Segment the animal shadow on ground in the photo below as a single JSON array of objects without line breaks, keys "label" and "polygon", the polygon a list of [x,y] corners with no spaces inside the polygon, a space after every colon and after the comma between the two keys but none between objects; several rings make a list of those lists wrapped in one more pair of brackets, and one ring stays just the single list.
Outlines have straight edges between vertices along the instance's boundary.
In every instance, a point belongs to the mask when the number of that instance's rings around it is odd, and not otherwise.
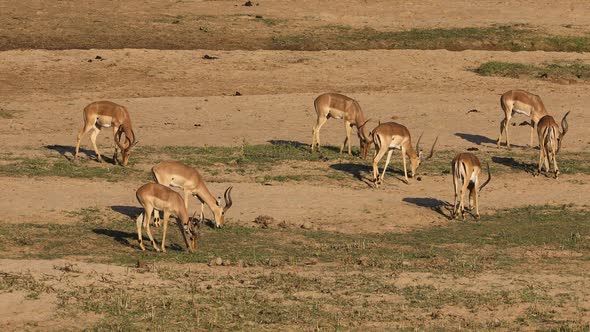
[{"label": "animal shadow on ground", "polygon": [[[52,145],[48,145],[44,147],[50,150],[56,151],[65,158],[70,161],[74,161],[75,148],[74,146]],[[97,157],[94,151],[88,149],[80,148],[79,151],[82,154],[84,154],[90,158],[97,161]],[[105,162],[110,163],[114,162],[113,158],[103,155],[102,157]]]},{"label": "animal shadow on ground", "polygon": [[[114,240],[124,245],[129,247],[133,247],[133,246],[129,240],[130,239],[137,239],[137,234],[135,233],[131,233],[123,231],[108,229],[101,228],[99,229],[93,229],[93,232],[100,235],[104,235],[112,237]],[[149,243],[149,239],[147,239],[147,243]]]},{"label": "animal shadow on ground", "polygon": [[288,140],[268,140],[270,141],[266,141],[272,145],[281,146],[290,146],[298,148],[303,148],[310,149],[310,144],[306,144],[301,142]]},{"label": "animal shadow on ground", "polygon": [[[137,241],[137,233],[132,233],[123,231],[108,229],[101,228],[99,229],[93,229],[93,232],[100,235],[104,235],[112,237],[116,241],[127,247],[135,248],[139,249],[139,245],[134,244],[128,239],[132,239],[132,241]],[[171,241],[168,236],[166,247],[167,250],[182,251],[184,250],[183,247],[175,243],[170,243]],[[153,250],[153,248],[148,237],[147,238],[146,232],[142,230],[142,236],[144,243],[145,248],[146,246],[146,251]],[[157,245],[159,246],[162,244],[158,241],[162,239],[157,239],[156,232],[152,232]],[[170,235],[170,226],[168,233]]]},{"label": "animal shadow on ground", "polygon": [[[416,205],[421,207],[425,207],[430,209],[434,211],[448,219],[452,219],[452,212],[453,206],[451,203],[437,199],[429,197],[407,197],[402,199],[402,201]],[[446,210],[446,213],[442,210]]]},{"label": "animal shadow on ground", "polygon": [[144,211],[143,208],[132,206],[123,206],[115,205],[110,207],[113,211],[119,213],[128,217],[134,220]]},{"label": "animal shadow on ground", "polygon": [[362,174],[366,174],[370,175],[372,171],[372,167],[366,165],[350,163],[338,163],[330,165],[330,168],[348,173],[352,175],[357,179],[365,183],[370,187],[374,186],[372,180],[370,177],[366,177]]},{"label": "animal shadow on ground", "polygon": [[[311,145],[309,144],[304,143],[296,141],[284,140],[269,140],[268,143],[275,146],[291,146],[300,149],[308,151],[311,151]],[[325,145],[320,148],[324,150],[330,151],[336,153],[340,153],[340,148],[335,146],[327,146]],[[316,152],[314,151],[314,153],[318,153]]]},{"label": "animal shadow on ground", "polygon": [[[455,136],[457,136],[467,141],[477,145],[490,144],[495,145],[497,144],[497,140],[481,135],[464,133],[455,133]],[[524,148],[528,148],[526,146],[511,144],[512,147]],[[504,147],[506,143],[502,143]]]},{"label": "animal shadow on ground", "polygon": [[495,163],[510,167],[516,170],[519,170],[524,171],[531,174],[535,174],[536,170],[536,168],[535,164],[520,162],[511,157],[502,157],[494,156],[490,159]]}]

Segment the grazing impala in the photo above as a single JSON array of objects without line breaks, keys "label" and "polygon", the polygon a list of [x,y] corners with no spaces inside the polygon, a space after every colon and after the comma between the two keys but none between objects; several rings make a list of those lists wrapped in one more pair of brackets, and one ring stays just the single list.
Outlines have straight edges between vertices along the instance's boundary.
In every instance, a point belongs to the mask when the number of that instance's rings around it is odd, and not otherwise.
[{"label": "grazing impala", "polygon": [[570,112],[567,112],[561,121],[562,131],[561,133],[558,125],[552,116],[546,115],[539,121],[537,129],[540,147],[538,171],[537,175],[542,172],[542,166],[544,165],[546,172],[550,171],[549,165],[552,159],[555,178],[558,178],[559,172],[556,159],[556,155],[560,150],[563,138],[568,130],[568,124],[566,119]]},{"label": "grazing impala", "polygon": [[214,217],[215,226],[219,228],[223,226],[225,217],[225,212],[232,206],[231,191],[233,187],[231,186],[226,189],[224,194],[225,206],[221,207],[221,198],[216,199],[209,191],[201,175],[196,169],[183,164],[177,161],[164,161],[153,167],[152,172],[157,183],[168,186],[181,188],[184,192],[184,197],[185,207],[188,207],[188,201],[189,195],[196,196],[201,203],[201,220],[203,220],[203,212],[204,208],[203,204],[207,204],[213,213]]},{"label": "grazing impala", "polygon": [[142,223],[155,250],[160,251],[151,233],[150,226],[150,220],[154,211],[163,211],[163,218],[164,222],[161,249],[162,252],[166,252],[165,243],[169,218],[171,215],[176,217],[177,222],[188,250],[192,252],[196,249],[196,242],[199,235],[200,222],[195,222],[194,215],[190,222],[184,202],[180,194],[168,187],[160,184],[149,183],[140,187],[136,193],[137,199],[144,209],[144,212],[138,216],[136,220],[139,244],[141,249],[145,251],[141,229]]},{"label": "grazing impala", "polygon": [[[452,218],[455,218],[460,211],[462,219],[465,219],[464,214],[464,196],[467,190],[469,191],[468,200],[468,209],[472,210],[472,200],[475,207],[475,218],[480,219],[479,210],[479,195],[481,191],[491,180],[491,172],[487,163],[488,179],[479,187],[479,176],[481,172],[481,165],[479,159],[474,155],[470,153],[458,153],[451,163],[452,169],[455,197]],[[457,200],[460,196],[459,205]]]},{"label": "grazing impala", "polygon": [[[411,138],[409,130],[403,125],[393,122],[388,122],[379,124],[371,133],[372,139],[375,145],[376,154],[373,160],[373,181],[376,187],[383,182],[383,179],[394,149],[400,149],[402,155],[403,161],[405,182],[408,183],[406,160],[406,155],[410,158],[411,166],[411,176],[414,177],[418,168],[423,160],[427,160],[432,157],[438,136],[433,144],[429,156],[424,158],[419,146],[422,135],[419,137],[415,150],[411,144]],[[387,156],[386,163],[380,178],[379,179],[378,164],[387,151]]]},{"label": "grazing impala", "polygon": [[510,90],[503,94],[500,99],[501,107],[504,113],[505,117],[501,122],[500,127],[500,134],[497,141],[497,145],[499,148],[503,132],[506,132],[506,144],[509,150],[510,148],[510,143],[508,131],[511,118],[515,113],[523,114],[531,118],[531,124],[530,146],[533,147],[533,133],[536,125],[542,117],[548,114],[544,105],[540,97],[523,90]]},{"label": "grazing impala", "polygon": [[317,119],[312,132],[312,140],[311,151],[313,152],[317,143],[318,151],[320,151],[320,129],[330,117],[337,119],[343,119],[345,124],[346,136],[339,153],[342,153],[347,142],[348,142],[348,154],[351,155],[351,141],[350,136],[353,125],[357,127],[357,135],[359,136],[362,157],[365,158],[368,146],[367,141],[367,137],[364,126],[370,120],[365,120],[365,117],[358,102],[351,98],[341,94],[335,93],[326,93],[317,97],[314,101],[314,105],[317,115]]},{"label": "grazing impala", "polygon": [[[96,144],[96,139],[102,128],[113,127],[114,142],[116,143],[113,158],[115,165],[118,161],[118,148],[121,148],[122,157],[121,166],[127,166],[131,148],[137,144],[136,137],[133,130],[129,113],[125,107],[109,101],[99,101],[92,103],[85,107],[83,112],[84,120],[84,126],[78,133],[75,151],[75,160],[78,160],[79,147],[81,140],[86,133],[92,129],[94,130],[90,137],[95,151],[97,155],[97,160],[101,162],[103,161]],[[126,144],[121,144],[121,135],[125,133]]]}]

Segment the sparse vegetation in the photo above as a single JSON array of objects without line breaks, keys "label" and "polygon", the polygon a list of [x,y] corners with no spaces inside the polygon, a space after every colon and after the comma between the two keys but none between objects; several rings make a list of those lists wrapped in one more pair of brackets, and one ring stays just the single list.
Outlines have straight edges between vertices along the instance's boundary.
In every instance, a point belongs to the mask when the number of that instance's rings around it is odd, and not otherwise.
[{"label": "sparse vegetation", "polygon": [[15,115],[20,112],[16,110],[7,110],[9,109],[0,108],[0,119],[11,119],[15,118]]},{"label": "sparse vegetation", "polygon": [[[570,273],[570,287],[584,275],[572,274],[572,267],[583,263],[590,248],[590,212],[564,206],[534,206],[483,217],[481,222],[457,222],[408,233],[366,234],[349,235],[322,231],[311,232],[298,229],[255,229],[232,225],[222,230],[206,229],[197,252],[193,254],[184,251],[178,230],[170,231],[169,253],[142,252],[137,248],[133,220],[126,216],[113,217],[107,222],[68,225],[0,224],[0,239],[9,249],[3,254],[7,258],[49,259],[66,258],[81,261],[96,261],[135,266],[141,262],[143,267],[131,269],[126,278],[133,282],[135,273],[155,273],[160,282],[175,285],[164,292],[148,287],[137,293],[127,283],[109,282],[112,277],[104,274],[95,286],[89,288],[73,283],[64,283],[62,279],[91,275],[78,265],[66,264],[54,265],[54,269],[62,272],[60,284],[69,286],[56,288],[46,286],[53,281],[50,275],[40,279],[27,274],[7,274],[0,280],[0,289],[5,291],[24,290],[33,299],[44,293],[54,293],[61,301],[60,310],[97,313],[104,317],[97,326],[124,327],[128,329],[162,328],[168,317],[175,317],[182,313],[183,320],[174,320],[174,329],[185,329],[189,326],[207,329],[271,329],[301,326],[328,328],[352,328],[378,321],[392,325],[408,322],[424,327],[454,327],[455,321],[441,312],[449,308],[463,308],[472,312],[518,307],[517,320],[492,323],[513,329],[526,324],[530,327],[556,328],[564,324],[585,329],[583,309],[563,301],[564,297],[572,299],[584,296],[571,289],[556,297],[533,279],[511,283],[510,288],[485,282],[477,289],[456,288],[455,281],[445,282],[447,277],[476,279],[490,272],[497,274],[554,270]],[[226,274],[209,273],[204,264],[215,257],[222,257],[232,265],[211,268],[228,269]],[[428,276],[436,284],[405,284],[400,275]],[[16,233],[35,235],[35,241],[24,250],[15,237]],[[540,253],[552,251],[572,253],[557,261]],[[485,328],[487,323],[478,318],[469,324],[474,328]],[[432,315],[436,321],[418,319],[414,316]],[[575,317],[564,321],[560,313],[567,312]],[[305,269],[304,273],[290,272],[295,266]],[[540,252],[533,259],[528,252]],[[370,304],[371,310],[361,309]]]},{"label": "sparse vegetation", "polygon": [[568,82],[575,81],[588,81],[590,78],[590,65],[579,62],[567,62],[545,63],[536,65],[534,64],[529,64],[491,61],[485,63],[473,70],[478,74],[484,76],[495,76],[517,78],[527,78],[542,79],[560,82],[564,80]]}]

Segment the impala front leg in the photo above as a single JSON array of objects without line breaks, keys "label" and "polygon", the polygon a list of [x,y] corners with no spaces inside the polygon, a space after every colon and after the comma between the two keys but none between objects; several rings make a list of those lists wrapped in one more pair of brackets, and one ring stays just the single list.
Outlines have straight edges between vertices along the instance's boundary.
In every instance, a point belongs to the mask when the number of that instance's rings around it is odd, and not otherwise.
[{"label": "impala front leg", "polygon": [[407,174],[406,154],[405,147],[404,149],[402,145],[402,153],[403,161],[404,171],[405,183],[408,184],[409,184],[409,182]]},{"label": "impala front leg", "polygon": [[533,148],[534,135],[535,127],[535,123],[531,118],[531,130],[530,139],[530,143],[529,147],[532,148]]},{"label": "impala front leg", "polygon": [[117,127],[113,126],[113,135],[115,142],[114,152],[113,157],[113,162],[116,166],[118,163],[118,146],[117,142],[118,140],[120,143],[121,134],[123,132],[119,132],[119,127]]},{"label": "impala front leg", "polygon": [[346,136],[340,150],[340,153],[343,153],[345,145],[346,145],[348,141],[348,154],[351,155],[351,142],[350,137],[352,129],[350,122],[346,121],[345,122],[345,128]]},{"label": "impala front leg", "polygon": [[[163,231],[161,247],[162,252],[165,253],[166,253],[165,244],[166,237],[168,225],[170,214],[166,212],[164,212]],[[182,232],[182,233],[184,237],[184,229]]]}]

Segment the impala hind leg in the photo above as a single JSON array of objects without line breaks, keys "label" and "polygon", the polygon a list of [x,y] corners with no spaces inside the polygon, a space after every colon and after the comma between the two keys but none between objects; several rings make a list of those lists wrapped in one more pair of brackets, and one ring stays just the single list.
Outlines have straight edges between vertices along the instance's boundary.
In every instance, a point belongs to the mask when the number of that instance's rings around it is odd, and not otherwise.
[{"label": "impala hind leg", "polygon": [[75,148],[75,154],[74,159],[77,160],[78,160],[79,148],[82,138],[92,129],[94,128],[94,125],[90,123],[86,123],[85,121],[85,124],[83,128],[79,131]]},{"label": "impala hind leg", "polygon": [[555,179],[557,179],[560,173],[560,172],[557,165],[556,157],[556,153],[554,145],[552,145],[552,152],[551,154],[553,163],[554,175]]},{"label": "impala hind leg", "polygon": [[478,190],[479,184],[477,183],[475,183],[473,188],[471,192],[473,198],[475,211],[475,218],[479,220],[480,219],[479,208],[479,194]]},{"label": "impala hind leg", "polygon": [[[458,203],[459,188],[460,184],[459,179],[455,176],[453,177],[454,193],[454,202],[452,214],[451,218],[454,219],[456,218],[458,211],[459,206]],[[457,171],[453,170],[454,174]]]},{"label": "impala hind leg", "polygon": [[139,245],[142,251],[145,251],[145,248],[143,244],[142,231],[142,225],[144,222],[145,217],[146,213],[144,209],[144,212],[139,215],[136,220],[136,222],[138,238]]},{"label": "impala hind leg", "polygon": [[[380,184],[378,166],[379,161],[381,160],[384,155],[386,151],[385,149],[379,149],[379,151],[375,156],[373,160],[373,181],[376,187]],[[378,148],[374,149],[377,150],[377,149]]]},{"label": "impala hind leg", "polygon": [[380,178],[380,183],[383,183],[385,173],[392,156],[393,150],[389,150],[387,154],[387,156],[384,168]]},{"label": "impala hind leg", "polygon": [[160,250],[157,246],[157,244],[152,235],[150,223],[152,216],[154,210],[153,207],[146,207],[145,210],[145,214],[143,226],[146,230],[146,234],[147,233],[153,247],[158,253]]},{"label": "impala hind leg", "polygon": [[318,117],[316,124],[313,129],[312,136],[313,134],[312,143],[312,148],[311,146],[312,152],[313,152],[316,145],[319,153],[321,148],[320,135],[320,130],[321,128],[329,118],[325,117],[321,116],[322,117]]},{"label": "impala hind leg", "polygon": [[99,135],[100,131],[100,130],[97,126],[93,127],[94,131],[91,135],[91,141],[96,154],[97,154],[97,159],[99,162],[103,162],[103,160],[97,147],[96,142],[97,136]]},{"label": "impala hind leg", "polygon": [[465,194],[468,189],[469,182],[468,181],[464,181],[463,185],[461,186],[460,195],[460,207],[459,207],[462,219],[465,220],[465,216],[464,215],[465,211],[464,204],[464,198]]}]

